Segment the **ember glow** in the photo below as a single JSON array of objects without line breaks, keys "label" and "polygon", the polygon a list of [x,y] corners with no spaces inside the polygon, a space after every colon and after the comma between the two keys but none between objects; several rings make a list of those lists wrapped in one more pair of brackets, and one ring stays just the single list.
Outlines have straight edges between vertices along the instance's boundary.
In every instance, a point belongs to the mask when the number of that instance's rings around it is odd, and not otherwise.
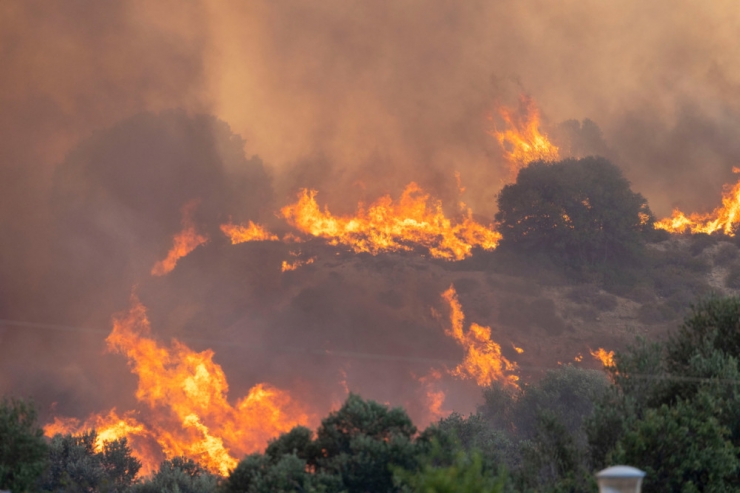
[{"label": "ember glow", "polygon": [[501,132],[495,130],[490,133],[499,141],[504,150],[504,155],[509,165],[511,178],[515,178],[519,170],[523,168],[532,161],[556,161],[559,157],[559,150],[557,146],[553,145],[545,134],[540,131],[540,111],[534,100],[526,95],[521,95],[518,109],[503,107],[498,108],[499,114],[505,123],[506,129]]},{"label": "ember glow", "polygon": [[262,226],[249,221],[248,226],[240,225],[235,225],[230,223],[221,225],[220,228],[225,235],[230,239],[232,244],[236,244],[254,241],[277,241],[279,240],[278,236],[271,233]]},{"label": "ember glow", "polygon": [[[136,398],[143,406],[140,417],[134,420],[131,414],[119,419],[112,410],[106,417],[92,416],[82,426],[69,420],[57,419],[45,429],[47,435],[62,432],[77,432],[94,426],[98,430],[100,442],[125,436],[130,437],[134,454],[143,462],[145,474],[154,470],[158,464],[149,450],[156,444],[161,456],[169,457],[184,455],[195,459],[213,472],[225,475],[236,466],[238,459],[249,453],[263,449],[269,439],[300,424],[306,424],[310,421],[308,413],[285,391],[263,384],[257,384],[233,406],[227,400],[228,385],[221,367],[213,362],[213,352],[209,350],[198,353],[174,339],[171,348],[164,347],[150,337],[150,326],[144,306],[134,297],[129,313],[114,319],[113,329],[107,340],[109,350],[127,355],[132,372],[137,375],[139,381]],[[148,438],[148,449],[137,438]]]},{"label": "ember glow", "polygon": [[[731,186],[727,185],[723,193],[721,206],[706,214],[694,213],[687,215],[676,208],[670,218],[663,219],[655,223],[655,228],[664,230],[674,233],[708,233],[721,232],[730,236],[735,236],[735,228],[740,219],[740,181]],[[738,173],[740,169],[733,167],[733,172]]]},{"label": "ember glow", "polygon": [[174,236],[173,245],[165,259],[157,262],[151,270],[151,274],[155,276],[162,276],[172,271],[175,267],[179,259],[186,256],[196,248],[208,241],[207,237],[197,233],[195,225],[192,216],[200,201],[195,200],[189,202],[182,207],[182,230]]},{"label": "ember glow", "polygon": [[453,338],[465,351],[464,361],[449,373],[464,379],[474,379],[479,386],[487,386],[496,381],[509,385],[514,385],[518,381],[518,377],[512,373],[518,369],[516,363],[510,362],[501,353],[501,346],[495,342],[491,340],[491,328],[472,323],[466,332],[464,328],[464,314],[453,285],[442,294],[443,299],[450,305],[450,327],[446,330],[446,334]]},{"label": "ember glow", "polygon": [[440,202],[431,198],[413,181],[406,188],[398,201],[394,203],[389,195],[383,196],[366,209],[360,204],[354,217],[334,217],[327,208],[321,209],[316,201],[316,191],[303,189],[299,194],[297,202],[282,208],[281,213],[287,222],[303,233],[327,239],[331,245],[346,245],[356,252],[366,252],[375,255],[382,252],[409,251],[420,246],[426,248],[433,257],[449,260],[461,260],[470,256],[473,248],[478,247],[488,250],[496,248],[502,236],[494,228],[481,225],[472,218],[472,212],[468,209],[460,221],[453,221],[445,216]]},{"label": "ember glow", "polygon": [[614,351],[607,351],[603,348],[599,348],[596,351],[590,350],[590,354],[596,359],[602,362],[604,367],[610,367],[614,365]]},{"label": "ember glow", "polygon": [[298,259],[292,262],[282,261],[281,272],[292,271],[296,270],[302,266],[311,264],[315,261],[315,257],[312,257],[305,260]]}]

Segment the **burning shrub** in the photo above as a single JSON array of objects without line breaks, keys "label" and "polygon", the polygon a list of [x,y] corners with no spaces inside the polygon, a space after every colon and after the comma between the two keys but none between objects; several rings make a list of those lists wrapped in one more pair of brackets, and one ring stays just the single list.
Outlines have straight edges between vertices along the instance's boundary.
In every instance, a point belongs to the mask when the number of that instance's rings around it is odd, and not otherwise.
[{"label": "burning shrub", "polygon": [[603,158],[590,157],[578,160],[568,159],[556,163],[534,162],[519,172],[516,183],[504,187],[498,198],[499,211],[496,215],[503,237],[502,246],[508,245],[529,254],[543,252],[556,260],[577,268],[586,266],[609,265],[631,261],[641,252],[644,241],[643,232],[652,230],[653,217],[646,200],[641,194],[632,191],[628,182],[617,167]]}]

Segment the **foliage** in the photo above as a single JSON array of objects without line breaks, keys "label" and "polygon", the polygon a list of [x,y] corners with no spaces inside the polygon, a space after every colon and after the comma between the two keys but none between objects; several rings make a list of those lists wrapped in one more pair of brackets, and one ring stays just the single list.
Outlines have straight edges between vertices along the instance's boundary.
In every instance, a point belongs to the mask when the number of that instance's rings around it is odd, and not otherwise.
[{"label": "foliage", "polygon": [[373,401],[366,401],[352,393],[341,408],[324,419],[317,431],[315,439],[309,429],[297,427],[273,441],[269,444],[264,455],[254,454],[244,459],[225,482],[224,490],[230,492],[294,491],[293,489],[355,492],[374,491],[395,491],[391,467],[395,466],[411,470],[417,467],[419,448],[413,439],[416,429],[407,415],[401,408],[390,409]]},{"label": "foliage", "polygon": [[218,484],[218,477],[211,474],[194,460],[183,457],[174,457],[173,459],[163,461],[155,475],[133,486],[132,493],[209,493],[215,491]]},{"label": "foliage", "polygon": [[133,456],[125,438],[103,443],[102,451],[96,451],[97,434],[94,429],[78,435],[55,435],[49,443],[49,466],[39,480],[39,490],[50,492],[79,492],[96,491],[118,493],[127,491],[133,484],[141,465],[139,461]]},{"label": "foliage", "polygon": [[475,451],[469,453],[459,450],[455,453],[454,459],[450,465],[440,466],[436,463],[444,456],[449,454],[449,450],[444,450],[435,440],[431,453],[425,458],[423,466],[419,470],[410,471],[397,468],[394,473],[394,479],[404,492],[435,493],[502,493],[505,483],[505,476],[499,475],[498,477],[484,467],[484,461],[481,455]]},{"label": "foliage", "polygon": [[[657,408],[648,409],[644,417],[636,422],[625,431],[612,457],[614,463],[638,464],[647,474],[643,485],[647,491],[666,492],[686,492],[701,491],[722,492],[737,491],[737,477],[738,467],[737,450],[728,439],[729,432],[712,414],[712,409],[681,400],[672,406],[664,405]],[[711,398],[704,394],[704,405],[710,405]]]},{"label": "foliage", "polygon": [[534,162],[519,172],[516,182],[504,187],[498,197],[499,211],[496,215],[503,238],[502,246],[512,246],[529,253],[543,252],[574,267],[590,266],[631,262],[641,253],[644,240],[643,233],[652,229],[653,218],[644,197],[630,189],[630,185],[616,166],[603,158],[589,157],[581,160],[569,159],[555,163]]},{"label": "foliage", "polygon": [[36,425],[36,411],[32,404],[23,400],[9,399],[5,398],[0,403],[0,489],[21,492],[26,491],[35,480],[43,471],[45,466],[47,449],[43,436],[43,431]]}]

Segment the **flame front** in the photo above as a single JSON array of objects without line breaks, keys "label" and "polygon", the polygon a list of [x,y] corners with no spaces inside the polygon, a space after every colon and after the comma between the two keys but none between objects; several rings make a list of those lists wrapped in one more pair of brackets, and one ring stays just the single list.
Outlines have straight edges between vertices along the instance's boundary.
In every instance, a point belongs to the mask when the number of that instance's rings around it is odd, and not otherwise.
[{"label": "flame front", "polygon": [[499,114],[504,121],[507,128],[502,132],[494,130],[491,135],[495,136],[503,148],[505,157],[508,162],[512,179],[516,177],[518,171],[533,161],[556,161],[559,157],[559,148],[550,142],[547,136],[540,131],[540,111],[533,99],[525,95],[521,95],[518,110],[501,106],[498,110]]},{"label": "flame front", "polygon": [[165,259],[156,262],[150,273],[155,276],[162,276],[172,271],[175,267],[179,259],[187,255],[199,246],[207,242],[209,237],[198,234],[196,230],[192,215],[200,201],[194,200],[184,205],[182,209],[182,230],[174,236],[173,245]]},{"label": "flame front", "polygon": [[[300,424],[307,424],[310,418],[301,405],[294,401],[288,393],[265,384],[257,384],[233,407],[227,400],[228,385],[221,367],[213,362],[213,352],[209,350],[197,353],[175,339],[170,348],[163,347],[150,337],[150,326],[144,306],[134,298],[131,310],[122,317],[114,319],[113,329],[107,340],[109,350],[126,354],[132,372],[138,376],[137,400],[147,406],[140,421],[130,418],[122,423],[113,419],[106,421],[96,416],[87,420],[82,428],[96,427],[101,441],[126,436],[148,437],[156,442],[161,453],[167,457],[184,455],[195,459],[213,472],[225,475],[237,465],[237,458],[262,449],[269,439]],[[158,463],[151,461],[151,454],[133,440],[132,447],[137,457],[143,462],[145,473],[154,469]],[[58,419],[46,428],[47,435],[66,430],[71,431],[69,423]]]},{"label": "flame front", "polygon": [[271,233],[262,226],[250,221],[249,222],[248,226],[236,225],[230,223],[221,225],[220,228],[224,234],[230,238],[232,244],[236,244],[253,241],[277,241],[279,240],[278,236]]},{"label": "flame front", "polygon": [[315,199],[316,191],[303,189],[299,194],[297,202],[281,209],[282,216],[293,226],[303,233],[327,239],[333,245],[347,245],[354,251],[375,254],[392,251],[411,251],[418,245],[428,249],[432,257],[450,260],[461,260],[471,255],[474,246],[489,250],[497,246],[502,236],[491,227],[485,227],[472,219],[472,212],[468,209],[462,221],[454,222],[446,218],[439,201],[430,199],[417,184],[412,182],[407,186],[398,202],[394,203],[390,196],[381,197],[366,210],[360,204],[355,217],[334,217],[327,208],[322,211]]},{"label": "flame front", "polygon": [[462,378],[470,378],[475,380],[479,386],[487,386],[496,381],[509,385],[515,383],[519,378],[511,373],[517,370],[517,364],[506,359],[501,353],[501,346],[495,342],[491,340],[491,328],[472,323],[467,331],[463,331],[464,319],[464,314],[453,285],[441,295],[443,299],[450,305],[450,327],[444,331],[465,349],[464,361],[449,373]]},{"label": "flame front", "polygon": [[[679,210],[674,210],[672,216],[656,222],[654,227],[674,233],[705,233],[710,234],[718,231],[730,236],[734,236],[736,224],[740,221],[740,180],[734,186],[726,185],[723,194],[721,206],[706,214],[693,213],[688,216]],[[738,169],[734,167],[733,172],[738,173]]]},{"label": "flame front", "polygon": [[602,362],[604,367],[610,367],[614,365],[614,351],[607,351],[603,348],[599,348],[596,351],[590,350],[590,354],[596,359]]}]

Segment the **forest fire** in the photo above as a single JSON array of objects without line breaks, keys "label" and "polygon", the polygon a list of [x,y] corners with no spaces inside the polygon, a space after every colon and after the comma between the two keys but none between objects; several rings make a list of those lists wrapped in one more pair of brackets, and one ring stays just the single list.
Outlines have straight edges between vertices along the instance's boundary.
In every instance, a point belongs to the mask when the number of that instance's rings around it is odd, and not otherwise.
[{"label": "forest fire", "polygon": [[449,373],[464,379],[474,379],[479,386],[487,386],[496,381],[512,386],[519,378],[512,373],[517,369],[516,363],[508,361],[501,353],[501,346],[495,342],[491,340],[491,328],[472,323],[466,333],[463,329],[464,321],[464,314],[453,285],[442,294],[443,299],[450,305],[450,327],[446,330],[446,334],[452,337],[465,351],[464,361]]},{"label": "forest fire", "polygon": [[367,252],[375,255],[381,252],[409,251],[419,246],[427,248],[432,257],[449,260],[460,260],[470,256],[473,248],[478,247],[488,250],[495,249],[502,236],[492,227],[485,227],[472,219],[472,212],[468,209],[461,222],[455,222],[445,216],[440,202],[431,198],[413,181],[406,188],[396,204],[388,194],[380,198],[366,209],[360,204],[355,217],[334,217],[327,208],[322,211],[315,199],[317,192],[304,189],[299,193],[297,202],[282,208],[281,215],[293,226],[303,233],[327,239],[331,245],[347,245],[355,252]]},{"label": "forest fire", "polygon": [[220,228],[225,235],[228,236],[232,244],[236,244],[253,241],[277,241],[279,240],[278,236],[271,233],[262,226],[249,221],[248,226],[238,225],[230,223],[221,225]]},{"label": "forest fire", "polygon": [[175,267],[179,259],[187,255],[196,248],[208,241],[207,237],[197,233],[195,225],[192,216],[199,203],[196,199],[184,205],[181,210],[182,216],[182,230],[174,236],[172,248],[169,251],[165,259],[156,262],[150,273],[155,276],[162,276],[172,271]]},{"label": "forest fire", "polygon": [[74,420],[57,419],[45,428],[46,435],[58,433],[74,433],[93,427],[97,429],[99,442],[124,436],[130,437],[135,455],[142,461],[145,473],[154,470],[158,464],[152,450],[158,450],[160,458],[184,455],[195,459],[211,471],[224,475],[236,466],[238,457],[263,449],[269,439],[300,424],[306,424],[310,421],[308,412],[285,391],[263,384],[257,384],[233,406],[227,400],[228,385],[221,367],[213,362],[213,352],[209,350],[197,353],[175,339],[170,348],[164,347],[150,337],[150,324],[144,307],[135,297],[129,312],[114,319],[113,329],[107,340],[109,350],[126,354],[132,372],[138,376],[137,400],[146,406],[136,420],[130,413],[119,419],[113,410],[106,416],[93,416],[82,425]]},{"label": "forest fire", "polygon": [[603,348],[599,348],[596,351],[590,350],[590,354],[596,359],[602,363],[604,367],[610,367],[614,365],[614,351],[607,351]]},{"label": "forest fire", "polygon": [[[710,234],[718,231],[730,236],[734,236],[736,224],[740,221],[740,180],[734,186],[726,185],[722,198],[722,205],[711,212],[704,214],[694,213],[687,215],[675,208],[670,218],[665,218],[655,223],[655,228],[665,230],[671,233],[703,233]],[[738,173],[740,169],[733,167],[733,172]]]},{"label": "forest fire", "polygon": [[312,257],[305,260],[297,259],[292,262],[287,261],[283,261],[281,267],[281,272],[294,271],[303,266],[312,264],[315,260],[315,257]]},{"label": "forest fire", "polygon": [[559,148],[550,142],[547,136],[540,131],[540,111],[535,102],[531,97],[521,94],[518,109],[500,107],[497,111],[506,124],[506,129],[501,132],[495,130],[490,132],[499,142],[504,149],[504,155],[509,165],[511,179],[515,178],[519,170],[532,161],[556,161],[559,157]]}]

